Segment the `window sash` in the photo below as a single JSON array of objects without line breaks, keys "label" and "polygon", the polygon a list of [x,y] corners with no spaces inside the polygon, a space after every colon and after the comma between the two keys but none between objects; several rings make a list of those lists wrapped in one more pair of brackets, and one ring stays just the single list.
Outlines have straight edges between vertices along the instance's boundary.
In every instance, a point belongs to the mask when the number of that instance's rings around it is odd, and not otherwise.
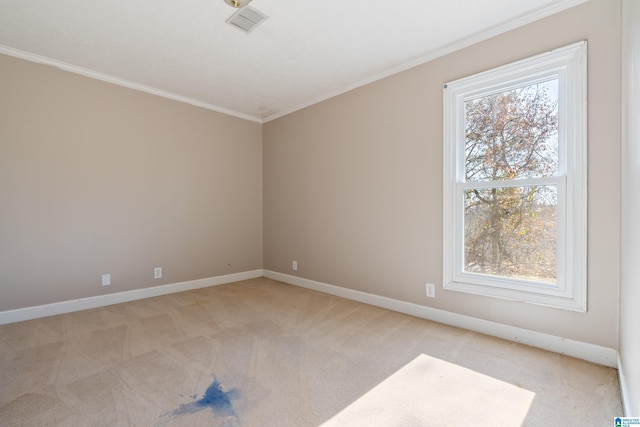
[{"label": "window sash", "polygon": [[[453,250],[455,254],[453,281],[458,282],[463,282],[485,286],[493,286],[505,289],[517,289],[523,291],[530,291],[532,287],[552,294],[562,294],[566,292],[567,277],[565,269],[566,259],[566,194],[566,177],[554,177],[550,178],[526,179],[518,180],[460,183],[456,184],[455,211],[454,246]],[[556,220],[557,224],[556,247],[556,284],[552,283],[487,274],[465,271],[465,225],[464,221],[465,209],[465,191],[473,189],[509,188],[518,187],[529,187],[532,186],[555,186],[557,191]]]}]

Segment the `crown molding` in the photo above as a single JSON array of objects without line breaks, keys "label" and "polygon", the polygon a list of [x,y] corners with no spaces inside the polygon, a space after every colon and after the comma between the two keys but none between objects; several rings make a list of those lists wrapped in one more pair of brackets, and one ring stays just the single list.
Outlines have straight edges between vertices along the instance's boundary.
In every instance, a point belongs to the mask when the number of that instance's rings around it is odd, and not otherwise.
[{"label": "crown molding", "polygon": [[263,118],[250,115],[198,100],[123,79],[43,56],[2,45],[0,45],[0,53],[22,59],[55,67],[70,72],[165,98],[199,107],[227,115],[263,124],[366,85],[423,64],[438,58],[496,36],[579,5],[590,0],[564,0],[553,3],[521,16],[499,24],[429,52],[413,60],[400,64],[385,71],[348,85],[339,90],[333,91],[291,108],[286,109]]},{"label": "crown molding", "polygon": [[198,100],[130,81],[67,63],[43,56],[9,47],[4,45],[0,45],[0,54],[3,54],[32,62],[50,66],[76,74],[146,93],[206,109],[238,118],[255,122],[262,123],[261,119],[256,117]]},{"label": "crown molding", "polygon": [[351,84],[341,89],[319,97],[290,109],[284,110],[263,119],[263,124],[316,104],[374,82],[410,69],[462,49],[523,26],[536,21],[550,16],[589,1],[590,0],[564,0],[541,8],[513,19],[501,23],[482,31],[463,38],[427,53],[413,60],[398,65],[378,74]]}]

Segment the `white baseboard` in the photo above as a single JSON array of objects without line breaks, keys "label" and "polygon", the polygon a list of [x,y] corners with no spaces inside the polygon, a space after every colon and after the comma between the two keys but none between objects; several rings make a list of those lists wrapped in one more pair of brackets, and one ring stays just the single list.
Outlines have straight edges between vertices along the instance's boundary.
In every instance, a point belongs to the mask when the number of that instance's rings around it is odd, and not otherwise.
[{"label": "white baseboard", "polygon": [[624,415],[626,417],[632,417],[632,408],[628,390],[627,381],[624,372],[623,364],[620,355],[618,355],[618,375],[620,386],[622,403]]},{"label": "white baseboard", "polygon": [[619,369],[620,380],[625,408],[628,412],[626,385],[620,360],[616,350],[592,344],[572,340],[525,329],[467,316],[341,287],[272,271],[259,269],[250,271],[146,288],[55,303],[0,312],[0,325],[99,307],[228,283],[262,277],[262,276],[297,286],[337,296],[375,306],[454,326],[567,355],[603,365]]},{"label": "white baseboard", "polygon": [[5,324],[83,310],[100,307],[173,293],[191,290],[261,277],[263,276],[263,269],[189,281],[109,294],[43,305],[4,311],[0,311],[0,325]]},{"label": "white baseboard", "polygon": [[574,357],[614,368],[618,367],[618,352],[614,349],[555,336],[521,328],[467,316],[367,293],[267,270],[264,270],[264,277],[301,287],[380,307],[461,328],[493,336]]}]

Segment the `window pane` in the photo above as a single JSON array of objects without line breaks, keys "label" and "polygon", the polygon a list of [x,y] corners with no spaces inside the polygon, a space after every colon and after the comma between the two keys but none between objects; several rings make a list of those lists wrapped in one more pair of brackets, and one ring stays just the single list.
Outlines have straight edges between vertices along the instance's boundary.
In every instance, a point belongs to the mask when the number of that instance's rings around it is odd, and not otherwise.
[{"label": "window pane", "polygon": [[557,235],[556,226],[557,188],[553,186],[530,186],[528,187],[501,187],[485,189],[465,190],[464,230],[464,270],[469,272],[556,284],[557,261],[556,256]]},{"label": "window pane", "polygon": [[556,176],[558,172],[558,79],[465,101],[465,177],[467,182]]}]

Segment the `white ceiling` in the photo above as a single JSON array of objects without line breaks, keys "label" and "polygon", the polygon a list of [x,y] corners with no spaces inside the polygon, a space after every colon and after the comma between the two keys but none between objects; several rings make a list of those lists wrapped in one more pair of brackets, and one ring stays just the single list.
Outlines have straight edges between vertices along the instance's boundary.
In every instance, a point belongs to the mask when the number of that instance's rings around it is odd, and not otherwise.
[{"label": "white ceiling", "polygon": [[275,118],[478,41],[576,5],[587,0],[256,0],[249,5],[270,17],[248,35],[224,22],[236,10],[218,0],[0,0],[0,53],[51,64],[65,69],[259,122]]}]

